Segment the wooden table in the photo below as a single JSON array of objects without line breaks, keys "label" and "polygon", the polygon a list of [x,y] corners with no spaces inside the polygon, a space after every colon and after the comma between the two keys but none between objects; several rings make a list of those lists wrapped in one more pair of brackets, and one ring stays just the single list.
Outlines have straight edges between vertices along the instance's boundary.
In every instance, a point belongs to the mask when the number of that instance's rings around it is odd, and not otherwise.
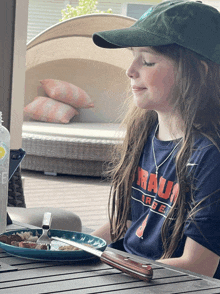
[{"label": "wooden table", "polygon": [[[152,281],[148,283],[137,280],[119,271],[104,264],[97,260],[72,263],[68,264],[63,264],[59,262],[44,262],[25,259],[11,256],[1,250],[0,253],[0,263],[3,265],[0,268],[0,294],[5,294],[12,293],[14,294],[56,293],[126,293],[138,294],[141,293],[179,293],[195,293],[199,294],[220,293],[220,281],[218,280],[199,275],[172,267],[163,265],[157,262],[147,261],[152,267],[154,271],[154,276]],[[8,227],[8,230],[23,228],[21,224],[16,223]],[[142,262],[146,262],[146,259],[134,256],[131,259]],[[130,255],[126,253],[121,253],[126,256]]]}]

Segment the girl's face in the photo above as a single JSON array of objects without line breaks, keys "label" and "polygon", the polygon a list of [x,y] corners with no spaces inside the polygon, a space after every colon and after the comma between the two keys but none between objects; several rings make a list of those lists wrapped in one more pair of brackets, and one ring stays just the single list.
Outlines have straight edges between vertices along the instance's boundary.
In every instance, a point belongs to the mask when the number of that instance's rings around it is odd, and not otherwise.
[{"label": "girl's face", "polygon": [[134,58],[132,63],[127,72],[128,77],[131,79],[131,85],[135,104],[139,107],[144,109],[153,110],[160,112],[168,112],[172,111],[172,107],[169,102],[169,96],[171,99],[172,91],[175,81],[175,63],[170,59],[154,51],[149,47],[133,47],[132,50]]}]

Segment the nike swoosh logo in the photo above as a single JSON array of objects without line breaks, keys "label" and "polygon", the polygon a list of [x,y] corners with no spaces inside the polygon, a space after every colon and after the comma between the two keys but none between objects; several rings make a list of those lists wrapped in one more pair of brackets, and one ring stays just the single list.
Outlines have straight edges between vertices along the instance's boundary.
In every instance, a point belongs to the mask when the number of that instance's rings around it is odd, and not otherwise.
[{"label": "nike swoosh logo", "polygon": [[187,163],[187,166],[195,166],[199,164],[191,163]]}]

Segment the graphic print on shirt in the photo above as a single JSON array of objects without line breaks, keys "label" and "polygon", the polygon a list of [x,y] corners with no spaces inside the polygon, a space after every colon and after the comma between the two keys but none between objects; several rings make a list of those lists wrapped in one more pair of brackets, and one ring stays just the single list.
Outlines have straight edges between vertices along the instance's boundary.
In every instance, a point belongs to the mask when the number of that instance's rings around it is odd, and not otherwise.
[{"label": "graphic print on shirt", "polygon": [[147,220],[149,216],[149,213],[144,220],[141,226],[137,229],[136,234],[137,237],[142,238],[143,237],[143,233],[147,224]]},{"label": "graphic print on shirt", "polygon": [[[179,184],[169,180],[167,180],[161,176],[159,180],[159,185],[157,179],[156,174],[150,173],[150,174],[145,170],[139,167],[138,170],[138,174],[136,183],[138,188],[133,187],[133,189],[142,194],[140,199],[135,199],[132,195],[132,199],[142,204],[143,206],[148,207],[150,211],[159,215],[166,218],[167,215],[172,205],[175,201],[178,195],[179,191]],[[147,224],[148,219],[149,215],[148,213],[141,225],[136,231],[136,235],[140,238],[144,237],[143,236],[144,230]]]}]

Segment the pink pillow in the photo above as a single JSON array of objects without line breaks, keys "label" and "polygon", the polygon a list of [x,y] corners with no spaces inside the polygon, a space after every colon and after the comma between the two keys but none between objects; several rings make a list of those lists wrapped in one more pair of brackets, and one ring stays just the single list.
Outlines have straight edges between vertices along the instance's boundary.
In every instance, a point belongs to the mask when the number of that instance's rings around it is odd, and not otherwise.
[{"label": "pink pillow", "polygon": [[90,97],[89,96],[85,91],[78,87],[70,83],[63,81],[51,79],[45,79],[40,81],[42,87],[46,93],[49,97],[70,105],[76,108],[90,108],[94,107],[94,105],[91,101]]},{"label": "pink pillow", "polygon": [[44,121],[44,122],[63,123],[69,123],[70,119],[74,117],[74,116],[78,114],[77,110],[72,107],[71,106],[57,101],[47,97],[43,97],[39,96],[40,97],[37,97],[29,104],[24,108],[24,112],[30,117],[35,120]]}]

